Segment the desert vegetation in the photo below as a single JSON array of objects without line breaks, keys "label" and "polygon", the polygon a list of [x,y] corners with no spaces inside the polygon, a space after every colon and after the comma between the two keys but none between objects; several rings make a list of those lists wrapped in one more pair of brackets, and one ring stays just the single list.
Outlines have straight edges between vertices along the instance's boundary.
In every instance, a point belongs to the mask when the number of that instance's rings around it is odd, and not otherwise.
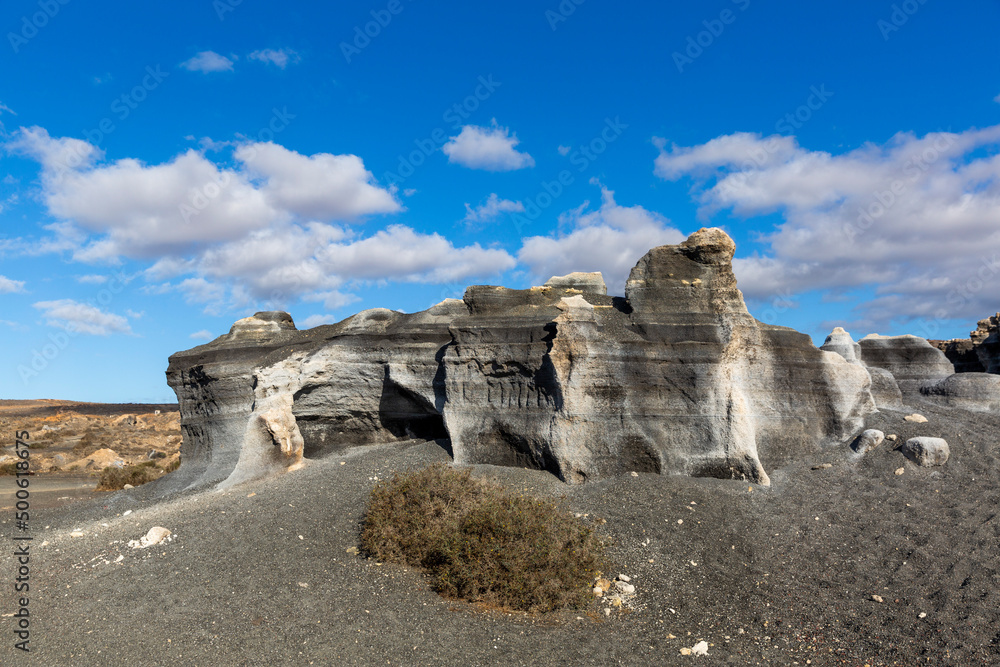
[{"label": "desert vegetation", "polygon": [[496,485],[472,479],[469,471],[457,471],[440,464],[416,472],[397,473],[389,480],[378,484],[371,493],[360,541],[365,554],[380,560],[423,568],[431,578],[434,589],[444,595],[501,608],[534,612],[583,607],[592,597],[589,584],[602,567],[604,545],[594,532],[555,503],[509,492]]}]

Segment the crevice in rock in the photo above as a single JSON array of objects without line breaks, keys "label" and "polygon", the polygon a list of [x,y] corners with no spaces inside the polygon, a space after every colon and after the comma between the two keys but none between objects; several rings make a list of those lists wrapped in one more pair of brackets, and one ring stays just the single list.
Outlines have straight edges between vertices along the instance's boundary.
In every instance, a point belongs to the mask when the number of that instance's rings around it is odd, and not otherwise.
[{"label": "crevice in rock", "polygon": [[378,413],[380,425],[397,438],[416,438],[430,440],[448,439],[448,433],[441,413],[424,397],[398,384],[389,376],[389,367],[386,366]]}]

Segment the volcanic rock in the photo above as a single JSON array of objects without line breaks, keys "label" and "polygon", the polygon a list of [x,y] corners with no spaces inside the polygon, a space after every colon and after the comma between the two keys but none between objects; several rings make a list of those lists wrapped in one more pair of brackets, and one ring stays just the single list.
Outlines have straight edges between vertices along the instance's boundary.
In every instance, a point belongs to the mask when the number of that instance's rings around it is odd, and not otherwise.
[{"label": "volcanic rock", "polygon": [[948,444],[944,439],[935,437],[915,437],[906,441],[902,448],[903,454],[911,460],[921,466],[927,467],[944,465],[949,458],[950,452]]},{"label": "volcanic rock", "polygon": [[287,313],[261,313],[236,323],[230,333],[210,343],[172,356],[167,375],[179,398],[184,436],[180,479],[192,485],[222,481],[232,483],[293,468],[304,460],[358,446],[416,438],[437,440],[461,464],[494,464],[542,469],[572,483],[635,471],[735,478],[768,483],[767,470],[851,437],[875,408],[866,369],[816,348],[805,334],[759,322],[749,315],[730,267],[735,245],[722,230],[704,228],[679,245],[652,248],[630,273],[625,298],[608,296],[600,274],[571,274],[525,290],[488,286],[470,286],[461,300],[449,299],[423,312],[408,314],[382,309],[367,310],[336,324],[298,332]]},{"label": "volcanic rock", "polygon": [[976,412],[1000,412],[1000,375],[981,373],[962,373],[952,375],[934,384],[922,387],[920,391],[922,395],[949,406]]},{"label": "volcanic rock", "polygon": [[882,431],[875,429],[867,429],[858,436],[851,445],[852,449],[859,454],[865,454],[880,445],[885,440],[885,435]]},{"label": "volcanic rock", "polygon": [[849,362],[859,364],[861,363],[861,349],[859,344],[854,341],[850,334],[841,327],[836,327],[827,337],[820,349],[826,351],[835,352],[843,357]]},{"label": "volcanic rock", "polygon": [[883,336],[876,334],[870,334],[859,341],[862,362],[870,368],[881,368],[890,372],[902,392],[917,392],[922,385],[938,381],[954,373],[954,368],[943,352],[930,344],[926,339],[911,335],[893,336]]}]

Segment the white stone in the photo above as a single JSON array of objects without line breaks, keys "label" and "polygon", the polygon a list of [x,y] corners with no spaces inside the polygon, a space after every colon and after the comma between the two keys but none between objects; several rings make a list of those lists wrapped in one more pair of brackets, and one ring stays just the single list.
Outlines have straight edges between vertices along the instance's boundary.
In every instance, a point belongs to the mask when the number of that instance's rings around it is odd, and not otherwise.
[{"label": "white stone", "polygon": [[692,655],[708,655],[708,643],[704,640],[695,644],[691,649]]}]

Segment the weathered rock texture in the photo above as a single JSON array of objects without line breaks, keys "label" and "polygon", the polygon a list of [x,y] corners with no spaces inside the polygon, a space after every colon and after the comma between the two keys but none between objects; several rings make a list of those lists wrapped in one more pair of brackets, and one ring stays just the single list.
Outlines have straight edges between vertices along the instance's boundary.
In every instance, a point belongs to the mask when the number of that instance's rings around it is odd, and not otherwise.
[{"label": "weathered rock texture", "polygon": [[976,330],[971,331],[969,339],[960,339],[929,341],[935,346],[942,350],[953,364],[956,373],[983,373],[1000,374],[1000,312],[993,316],[979,321]]},{"label": "weathered rock texture", "polygon": [[950,449],[946,440],[936,437],[915,437],[906,441],[901,449],[902,453],[911,460],[921,466],[928,467],[945,465],[950,457]]},{"label": "weathered rock texture", "polygon": [[167,378],[179,396],[185,435],[183,471],[193,483],[242,480],[299,465],[301,460],[357,446],[413,438],[437,439],[459,462],[522,466],[547,470],[572,483],[633,471],[739,478],[768,483],[766,470],[851,437],[874,409],[866,369],[813,346],[807,335],[762,323],[749,316],[730,267],[735,245],[720,229],[703,229],[678,246],[654,247],[631,271],[624,298],[608,296],[600,274],[571,274],[527,290],[471,286],[461,300],[448,300],[417,314],[371,309],[336,324],[298,332],[286,314],[263,313],[239,322],[228,336],[172,357]]},{"label": "weathered rock texture", "polygon": [[976,412],[1000,412],[1000,375],[981,373],[957,373],[934,384],[922,387],[920,391],[925,397],[949,406]]},{"label": "weathered rock texture", "polygon": [[881,368],[891,373],[902,392],[917,392],[922,386],[936,382],[954,373],[954,368],[942,351],[931,345],[926,339],[911,335],[893,336],[883,336],[876,334],[870,334],[859,341],[861,352],[861,360],[868,368]]},{"label": "weathered rock texture", "polygon": [[826,339],[820,349],[826,351],[837,353],[850,363],[864,367],[869,374],[871,382],[870,391],[877,407],[894,409],[902,407],[902,393],[892,373],[886,369],[865,364],[862,359],[862,352],[860,344],[854,341],[850,334],[841,327],[836,327]]}]

